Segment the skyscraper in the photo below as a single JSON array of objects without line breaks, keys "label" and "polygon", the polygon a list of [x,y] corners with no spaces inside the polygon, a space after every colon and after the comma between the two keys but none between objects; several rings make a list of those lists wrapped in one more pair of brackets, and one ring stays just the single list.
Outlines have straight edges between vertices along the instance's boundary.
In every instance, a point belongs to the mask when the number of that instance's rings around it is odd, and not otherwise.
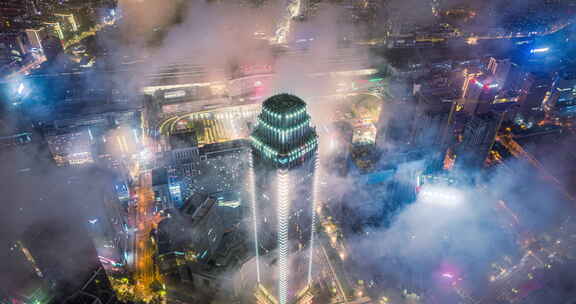
[{"label": "skyscraper", "polygon": [[499,83],[492,77],[484,75],[481,75],[470,79],[467,87],[464,93],[464,111],[470,115],[483,114],[489,111],[495,99],[500,87]]},{"label": "skyscraper", "polygon": [[462,139],[455,148],[457,157],[455,162],[459,167],[477,169],[482,168],[487,157],[494,143],[498,131],[502,123],[503,113],[489,112],[488,113],[477,115],[469,115],[468,120],[465,125],[462,132]]},{"label": "skyscraper", "polygon": [[57,37],[49,35],[42,42],[42,47],[47,60],[51,62],[55,60],[62,52],[63,54],[63,48],[61,40]]},{"label": "skyscraper", "polygon": [[[280,94],[271,97],[264,102],[254,130],[251,137],[252,154],[251,159],[252,170],[250,175],[252,180],[254,230],[258,283],[266,288],[269,293],[277,294],[277,303],[297,302],[302,290],[310,285],[312,270],[312,255],[314,236],[314,195],[318,145],[318,138],[315,128],[311,126],[311,119],[306,110],[306,103],[297,97],[287,94]],[[277,267],[272,286],[260,274],[260,255],[275,254]]]},{"label": "skyscraper", "polygon": [[549,96],[544,103],[544,107],[547,112],[553,116],[560,117],[574,116],[576,105],[576,72],[571,70],[569,70],[560,72],[555,76]]}]

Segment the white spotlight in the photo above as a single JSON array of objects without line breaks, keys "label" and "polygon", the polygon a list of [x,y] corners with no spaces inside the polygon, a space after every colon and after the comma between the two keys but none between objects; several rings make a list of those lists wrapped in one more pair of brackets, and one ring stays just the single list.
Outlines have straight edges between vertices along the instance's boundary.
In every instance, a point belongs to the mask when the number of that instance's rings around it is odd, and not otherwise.
[{"label": "white spotlight", "polygon": [[432,185],[428,186],[424,186],[419,193],[418,198],[423,203],[449,207],[455,207],[461,205],[464,201],[464,196],[463,192],[453,187],[445,186],[437,186]]}]

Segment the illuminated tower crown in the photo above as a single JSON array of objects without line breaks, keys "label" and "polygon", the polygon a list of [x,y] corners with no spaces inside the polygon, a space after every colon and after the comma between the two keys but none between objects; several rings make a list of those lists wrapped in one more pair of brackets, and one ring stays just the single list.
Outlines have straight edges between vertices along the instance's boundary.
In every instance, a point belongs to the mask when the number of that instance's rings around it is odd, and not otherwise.
[{"label": "illuminated tower crown", "polygon": [[[306,110],[306,103],[297,97],[289,94],[280,94],[271,97],[264,102],[254,130],[251,137],[252,152],[250,178],[253,196],[252,201],[253,222],[258,283],[257,303],[275,304],[300,303],[303,298],[301,290],[307,290],[311,284],[315,213],[315,190],[317,179],[316,168],[317,164],[318,138],[315,128],[311,126],[311,119]],[[266,277],[276,278],[271,281],[260,275],[260,254],[265,255],[276,255],[277,275]],[[277,295],[277,300],[267,301],[273,294]],[[265,275],[270,271],[264,270]]]},{"label": "illuminated tower crown", "polygon": [[276,168],[285,168],[289,169],[301,164],[314,156],[318,147],[318,137],[315,130],[310,123],[311,119],[306,110],[306,103],[299,98],[295,96],[287,94],[280,94],[269,98],[263,104],[261,113],[258,117],[257,125],[251,137],[255,161],[263,161]]}]

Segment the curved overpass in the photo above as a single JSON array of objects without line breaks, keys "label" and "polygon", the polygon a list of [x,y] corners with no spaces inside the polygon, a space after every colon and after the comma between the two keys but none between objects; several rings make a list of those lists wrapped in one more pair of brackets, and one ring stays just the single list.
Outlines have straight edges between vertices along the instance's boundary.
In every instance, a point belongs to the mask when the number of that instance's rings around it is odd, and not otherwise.
[{"label": "curved overpass", "polygon": [[179,130],[188,130],[195,129],[197,132],[198,144],[202,145],[243,138],[247,136],[249,131],[249,123],[255,120],[256,115],[259,113],[260,107],[259,103],[252,104],[226,107],[213,110],[208,110],[178,115],[165,120],[159,125],[158,130],[161,135],[167,136]]}]

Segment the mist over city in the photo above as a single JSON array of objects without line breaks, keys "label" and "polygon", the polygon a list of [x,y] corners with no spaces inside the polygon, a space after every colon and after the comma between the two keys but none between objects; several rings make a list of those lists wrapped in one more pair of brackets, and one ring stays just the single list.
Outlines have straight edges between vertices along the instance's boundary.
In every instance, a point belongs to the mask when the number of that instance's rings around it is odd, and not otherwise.
[{"label": "mist over city", "polygon": [[466,0],[0,0],[0,194],[0,304],[464,304],[576,304],[576,59],[576,2],[569,0],[470,1]]}]

